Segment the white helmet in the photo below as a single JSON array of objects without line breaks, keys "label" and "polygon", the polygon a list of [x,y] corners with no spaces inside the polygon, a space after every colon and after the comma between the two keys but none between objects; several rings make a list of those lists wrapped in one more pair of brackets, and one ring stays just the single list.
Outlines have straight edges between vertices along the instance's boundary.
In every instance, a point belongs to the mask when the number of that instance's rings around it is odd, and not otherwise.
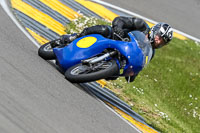
[{"label": "white helmet", "polygon": [[154,43],[154,39],[156,35],[158,35],[163,38],[163,39],[165,43],[166,44],[172,40],[173,36],[173,31],[171,27],[172,26],[167,25],[169,24],[163,23],[159,23],[157,24],[151,28],[149,38],[152,45]]}]

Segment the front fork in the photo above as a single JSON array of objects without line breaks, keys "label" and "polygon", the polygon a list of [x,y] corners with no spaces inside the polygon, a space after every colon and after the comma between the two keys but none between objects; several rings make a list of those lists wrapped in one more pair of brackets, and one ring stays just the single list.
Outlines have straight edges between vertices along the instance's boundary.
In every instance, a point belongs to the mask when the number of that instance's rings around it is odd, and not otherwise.
[{"label": "front fork", "polygon": [[126,60],[123,60],[121,55],[119,51],[115,50],[115,51],[108,52],[98,57],[94,57],[89,59],[83,60],[82,61],[83,64],[88,64],[86,65],[92,66],[94,64],[99,62],[103,60],[107,60],[105,59],[111,60],[108,58],[112,58],[115,59],[116,62],[118,66],[119,70],[118,74],[117,75],[113,75],[113,77],[117,77],[122,75],[120,73],[120,69],[121,69],[125,66],[124,61]]}]

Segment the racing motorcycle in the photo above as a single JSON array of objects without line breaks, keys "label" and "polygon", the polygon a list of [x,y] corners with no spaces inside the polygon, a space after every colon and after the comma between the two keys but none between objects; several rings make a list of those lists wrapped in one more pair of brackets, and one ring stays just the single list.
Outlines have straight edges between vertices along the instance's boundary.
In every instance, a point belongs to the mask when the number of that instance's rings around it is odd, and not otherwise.
[{"label": "racing motorcycle", "polygon": [[65,78],[70,81],[74,83],[79,83],[95,81],[101,79],[115,79],[120,76],[129,77],[136,75],[141,71],[146,64],[148,64],[152,57],[153,52],[149,40],[145,36],[145,34],[139,31],[133,31],[128,33],[129,38],[122,39],[122,41],[109,39],[102,36],[103,35],[95,34],[87,35],[76,39],[69,44],[64,46],[60,45],[52,46],[53,43],[59,44],[59,39],[51,41],[45,44],[40,47],[38,52],[39,56],[46,60],[56,60],[56,64],[64,71]]}]

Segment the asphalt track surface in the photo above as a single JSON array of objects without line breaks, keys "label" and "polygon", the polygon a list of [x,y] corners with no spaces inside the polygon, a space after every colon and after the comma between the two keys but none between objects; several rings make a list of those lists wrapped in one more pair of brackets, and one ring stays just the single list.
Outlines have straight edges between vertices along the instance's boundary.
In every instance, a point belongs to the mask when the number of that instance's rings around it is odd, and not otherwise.
[{"label": "asphalt track surface", "polygon": [[110,110],[99,101],[87,93],[83,90],[68,82],[60,72],[54,68],[54,66],[40,58],[37,54],[37,48],[19,29],[11,20],[0,6],[0,66],[0,133],[66,133],[120,133],[132,133],[136,132],[133,128]]},{"label": "asphalt track surface", "polygon": [[200,39],[200,0],[101,0],[107,2],[114,5],[133,12],[158,22],[164,22],[168,23],[174,28],[188,34],[197,38]]}]

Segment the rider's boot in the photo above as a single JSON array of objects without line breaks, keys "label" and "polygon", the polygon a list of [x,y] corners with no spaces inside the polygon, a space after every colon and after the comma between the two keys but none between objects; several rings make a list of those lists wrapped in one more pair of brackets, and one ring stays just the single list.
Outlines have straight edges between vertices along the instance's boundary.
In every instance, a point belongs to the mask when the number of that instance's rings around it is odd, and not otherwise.
[{"label": "rider's boot", "polygon": [[60,38],[60,43],[66,45],[70,43],[78,37],[78,34],[76,33],[68,35],[62,35]]},{"label": "rider's boot", "polygon": [[50,44],[52,48],[53,48],[57,47],[61,45],[60,40],[61,39],[57,39],[52,41],[51,40]]},{"label": "rider's boot", "polygon": [[79,36],[75,33],[76,34],[67,35],[63,35],[58,39],[51,41],[50,44],[52,48],[59,47],[63,47],[70,43],[78,37]]}]

